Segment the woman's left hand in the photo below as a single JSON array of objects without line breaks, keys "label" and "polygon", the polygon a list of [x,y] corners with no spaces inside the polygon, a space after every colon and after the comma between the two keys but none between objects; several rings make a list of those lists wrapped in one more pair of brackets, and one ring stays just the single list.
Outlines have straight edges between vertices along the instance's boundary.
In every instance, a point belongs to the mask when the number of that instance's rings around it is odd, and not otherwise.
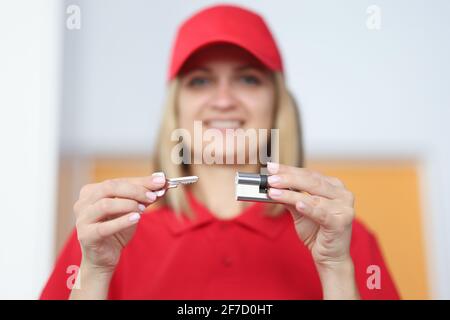
[{"label": "woman's left hand", "polygon": [[353,275],[353,264],[350,255],[350,245],[352,230],[352,222],[354,218],[354,198],[353,193],[346,189],[344,185],[338,178],[326,176],[312,170],[273,163],[268,163],[267,168],[270,174],[268,178],[269,190],[269,197],[287,207],[293,216],[296,232],[301,240],[309,249],[320,275],[340,272],[344,270],[343,275],[347,270],[347,275]]}]

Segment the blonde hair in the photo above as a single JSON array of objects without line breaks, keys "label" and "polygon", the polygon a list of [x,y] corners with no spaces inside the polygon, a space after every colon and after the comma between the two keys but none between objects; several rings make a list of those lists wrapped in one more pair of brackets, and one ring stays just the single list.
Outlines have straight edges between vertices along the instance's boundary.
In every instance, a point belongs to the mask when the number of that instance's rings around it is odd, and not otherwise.
[{"label": "blonde hair", "polygon": [[[288,165],[299,167],[303,167],[303,145],[299,111],[293,96],[289,92],[286,86],[284,76],[278,72],[273,73],[276,96],[276,104],[274,110],[274,120],[272,128],[279,129],[279,145],[274,145],[279,151],[278,153],[279,159],[272,159],[273,161]],[[177,101],[180,82],[177,77],[168,84],[167,93],[163,114],[162,123],[155,146],[156,146],[153,162],[155,171],[162,171],[169,177],[177,177],[187,174],[188,165],[184,164],[174,164],[171,158],[172,150],[179,142],[171,139],[172,132],[178,128],[178,120]],[[194,215],[190,207],[185,191],[183,187],[179,187],[166,194],[164,198],[164,204],[166,204],[178,214],[183,213],[192,218]],[[268,208],[267,213],[276,214],[281,211],[281,206],[271,204]]]}]

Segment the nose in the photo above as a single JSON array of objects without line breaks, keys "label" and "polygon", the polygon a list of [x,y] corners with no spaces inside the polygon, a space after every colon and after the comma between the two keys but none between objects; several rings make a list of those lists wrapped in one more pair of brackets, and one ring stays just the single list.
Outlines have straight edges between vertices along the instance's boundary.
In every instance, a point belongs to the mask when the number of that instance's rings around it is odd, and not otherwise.
[{"label": "nose", "polygon": [[235,107],[236,106],[236,102],[233,93],[231,85],[227,80],[223,80],[218,83],[218,84],[211,102],[211,106],[215,109],[224,111],[225,110],[231,109]]}]

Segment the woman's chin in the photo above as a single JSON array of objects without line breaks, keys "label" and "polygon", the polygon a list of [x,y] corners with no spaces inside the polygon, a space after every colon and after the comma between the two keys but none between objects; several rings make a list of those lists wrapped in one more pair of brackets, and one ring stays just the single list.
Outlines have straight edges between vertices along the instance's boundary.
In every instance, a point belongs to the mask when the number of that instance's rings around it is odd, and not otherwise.
[{"label": "woman's chin", "polygon": [[257,152],[249,152],[243,148],[234,148],[226,149],[228,148],[218,149],[212,149],[207,147],[203,149],[202,162],[204,164],[223,164],[238,165],[253,164],[257,164],[258,158]]}]

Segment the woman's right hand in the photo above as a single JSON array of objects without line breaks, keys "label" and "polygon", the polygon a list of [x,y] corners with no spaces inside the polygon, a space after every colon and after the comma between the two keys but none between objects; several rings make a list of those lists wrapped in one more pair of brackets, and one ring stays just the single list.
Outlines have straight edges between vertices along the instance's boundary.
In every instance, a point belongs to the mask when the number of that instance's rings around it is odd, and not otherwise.
[{"label": "woman's right hand", "polygon": [[112,274],[119,260],[122,250],[134,235],[141,214],[146,207],[157,200],[157,191],[163,188],[166,182],[163,172],[159,172],[147,177],[124,178],[107,180],[100,183],[86,185],[81,189],[79,199],[74,205],[77,233],[82,252],[82,266],[106,274]]}]

